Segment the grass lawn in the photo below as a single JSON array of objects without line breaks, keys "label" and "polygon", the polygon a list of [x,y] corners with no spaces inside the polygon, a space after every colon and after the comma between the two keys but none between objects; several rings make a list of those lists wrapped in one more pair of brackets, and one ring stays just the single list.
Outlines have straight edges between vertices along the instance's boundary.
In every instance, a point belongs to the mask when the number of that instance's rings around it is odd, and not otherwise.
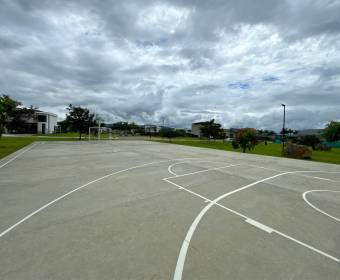
[{"label": "grass lawn", "polygon": [[35,141],[35,139],[31,137],[2,137],[0,140],[0,158],[2,158],[14,152],[19,149],[23,148],[25,146],[30,144]]},{"label": "grass lawn", "polygon": [[[4,137],[0,138],[0,159],[36,141],[78,141],[77,135],[79,134],[64,134],[50,135],[46,137],[28,136],[30,137]],[[209,141],[192,138],[178,138],[172,139],[170,143],[167,139],[153,138],[152,141],[156,141],[169,143],[206,148],[218,149],[223,150],[237,152],[242,152],[242,149],[233,149],[230,142],[223,143],[220,141]],[[331,163],[340,164],[340,148],[332,148],[332,150],[328,152],[324,151],[313,151],[312,160],[315,161]],[[267,145],[260,143],[251,151],[247,151],[247,153],[282,157],[281,153],[282,145],[269,143]],[[81,139],[87,139],[87,135],[85,133]],[[106,139],[105,135],[102,139]]]},{"label": "grass lawn", "polygon": [[[69,132],[70,133],[54,134],[41,134],[29,136],[3,136],[0,140],[0,159],[36,141],[79,141],[79,133]],[[106,133],[101,134],[101,140],[109,139],[109,135]],[[82,134],[82,140],[88,140],[88,134]],[[112,134],[112,137],[115,137],[117,135]],[[92,141],[95,138],[92,136]]]},{"label": "grass lawn", "polygon": [[[170,142],[166,139],[158,139],[153,141],[165,142],[167,143],[184,145],[197,147],[208,148],[223,150],[237,152],[242,152],[241,148],[237,149],[233,149],[233,148],[230,142],[222,143],[222,141],[212,141],[193,139],[189,138],[185,139],[179,139],[175,138]],[[316,161],[330,163],[340,164],[340,148],[332,148],[332,151],[313,151],[312,156],[312,161]],[[264,145],[264,143],[261,143],[256,146],[254,150],[250,151],[247,150],[246,153],[264,155],[282,157],[282,144],[276,144],[268,143],[268,145]]]},{"label": "grass lawn", "polygon": [[36,141],[75,141],[78,139],[74,138],[65,137],[51,138],[42,138],[35,136],[21,137],[23,136],[15,137],[9,137],[3,136],[0,140],[0,159],[24,147]]}]

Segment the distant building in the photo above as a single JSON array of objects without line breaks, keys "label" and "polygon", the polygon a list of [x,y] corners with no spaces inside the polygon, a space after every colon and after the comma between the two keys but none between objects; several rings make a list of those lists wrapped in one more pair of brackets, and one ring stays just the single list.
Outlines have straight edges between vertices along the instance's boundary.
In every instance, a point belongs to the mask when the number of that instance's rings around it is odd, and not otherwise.
[{"label": "distant building", "polygon": [[181,132],[189,134],[191,134],[191,130],[186,128],[174,128],[175,131]]},{"label": "distant building", "polygon": [[296,137],[311,136],[311,135],[316,136],[321,138],[324,131],[324,129],[304,129],[306,130],[301,130],[297,132],[294,136]]},{"label": "distant building", "polygon": [[33,117],[30,118],[25,120],[25,125],[22,130],[16,132],[20,133],[24,133],[37,134],[35,133],[44,134],[49,134],[54,133],[57,126],[57,115],[49,112],[44,112],[39,110],[35,110]]},{"label": "distant building", "polygon": [[263,130],[261,129],[256,131],[256,136],[257,140],[264,141],[273,141],[278,140],[276,141],[281,141],[282,137],[283,136],[278,135],[275,131],[271,130]]},{"label": "distant building", "polygon": [[154,134],[159,133],[160,129],[161,131],[162,126],[160,126],[149,124],[147,124],[143,126],[145,134]]},{"label": "distant building", "polygon": [[225,134],[225,138],[228,139],[235,139],[237,131],[239,130],[235,128],[230,128],[228,129],[223,129]]},{"label": "distant building", "polygon": [[197,123],[192,123],[191,131],[191,135],[192,134],[200,138],[202,137],[201,129],[204,125],[207,122],[195,122]]}]

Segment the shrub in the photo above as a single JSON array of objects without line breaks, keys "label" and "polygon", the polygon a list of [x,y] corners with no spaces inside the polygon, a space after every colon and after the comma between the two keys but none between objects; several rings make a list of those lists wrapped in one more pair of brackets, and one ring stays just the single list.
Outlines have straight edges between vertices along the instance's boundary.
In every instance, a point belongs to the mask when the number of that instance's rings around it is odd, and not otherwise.
[{"label": "shrub", "polygon": [[255,145],[257,144],[256,135],[256,130],[251,128],[242,128],[244,129],[239,129],[237,133],[236,134],[236,140],[241,147],[243,151],[244,153],[246,149],[250,150],[254,149]]},{"label": "shrub", "polygon": [[299,139],[297,140],[298,144],[304,145],[312,147],[313,150],[316,150],[316,146],[320,143],[320,139],[317,136],[313,135],[305,135],[307,136],[303,136]]},{"label": "shrub", "polygon": [[287,144],[284,150],[284,154],[291,157],[305,159],[310,159],[312,155],[312,148],[308,147],[309,146],[295,144],[291,143],[287,143]]},{"label": "shrub", "polygon": [[239,147],[239,145],[237,141],[235,140],[233,140],[231,144],[232,144],[232,146],[234,149],[238,149]]},{"label": "shrub", "polygon": [[327,140],[331,142],[340,140],[340,122],[332,121],[331,122],[327,124],[325,129],[324,130],[324,136]]},{"label": "shrub", "polygon": [[177,137],[177,133],[174,129],[170,128],[162,128],[159,133],[159,134],[161,137],[165,137],[169,139],[170,142],[172,138]]}]

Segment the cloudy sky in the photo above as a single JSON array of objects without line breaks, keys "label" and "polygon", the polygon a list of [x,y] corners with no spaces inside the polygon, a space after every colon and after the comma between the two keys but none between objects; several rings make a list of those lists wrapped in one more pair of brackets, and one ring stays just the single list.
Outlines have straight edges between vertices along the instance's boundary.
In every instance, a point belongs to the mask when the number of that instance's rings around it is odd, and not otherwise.
[{"label": "cloudy sky", "polygon": [[214,118],[226,127],[253,127],[279,130],[282,125],[282,102],[287,105],[287,126],[295,129],[323,127],[326,122],[340,118],[340,0],[172,0],[167,1],[117,0],[84,1],[0,0],[0,93],[9,95],[27,105],[34,105],[44,110],[55,112],[62,118],[69,103],[88,107],[108,121],[134,121],[140,123],[158,123],[178,127],[190,127],[191,122]]}]

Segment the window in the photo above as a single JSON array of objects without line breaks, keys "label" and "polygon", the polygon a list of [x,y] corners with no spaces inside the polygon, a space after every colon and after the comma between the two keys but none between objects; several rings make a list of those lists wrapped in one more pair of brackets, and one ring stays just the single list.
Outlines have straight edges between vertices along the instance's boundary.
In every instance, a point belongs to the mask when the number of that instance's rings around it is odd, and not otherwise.
[{"label": "window", "polygon": [[47,120],[47,116],[45,115],[38,115],[38,122],[46,122]]}]

